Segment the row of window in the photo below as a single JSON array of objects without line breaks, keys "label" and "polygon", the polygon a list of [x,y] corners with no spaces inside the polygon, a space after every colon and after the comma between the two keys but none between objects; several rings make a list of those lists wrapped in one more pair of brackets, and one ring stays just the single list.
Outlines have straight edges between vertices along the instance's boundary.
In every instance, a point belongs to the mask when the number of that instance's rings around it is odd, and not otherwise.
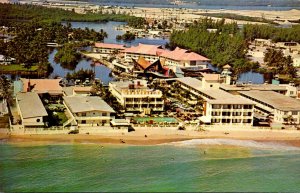
[{"label": "row of window", "polygon": [[217,112],[213,111],[212,114],[212,116],[220,116],[222,113],[222,116],[232,116],[230,115],[235,116],[242,116],[240,115],[247,116],[252,116],[252,112],[242,112],[244,113],[240,112],[231,112],[233,113],[229,112],[224,112],[220,113],[222,112]]},{"label": "row of window", "polygon": [[212,109],[222,109],[220,108],[227,109],[243,109],[241,108],[246,109],[251,109],[254,107],[251,105],[228,105],[230,104],[223,105],[213,104],[212,107]]},{"label": "row of window", "polygon": [[[87,113],[76,113],[77,116],[86,117],[87,115]],[[97,116],[108,116],[108,113],[97,113]],[[96,113],[92,113],[88,116],[95,115],[96,115]]]},{"label": "row of window", "polygon": [[212,118],[211,123],[250,123],[253,121],[250,119],[213,119]]}]

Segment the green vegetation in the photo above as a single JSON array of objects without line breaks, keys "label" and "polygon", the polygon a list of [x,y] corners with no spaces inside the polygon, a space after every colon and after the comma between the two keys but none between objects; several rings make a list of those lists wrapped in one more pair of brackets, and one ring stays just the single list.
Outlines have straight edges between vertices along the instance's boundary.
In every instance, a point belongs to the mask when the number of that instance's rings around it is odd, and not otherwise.
[{"label": "green vegetation", "polygon": [[[242,35],[239,31],[236,23],[225,24],[224,18],[219,21],[215,22],[211,19],[206,18],[195,23],[186,31],[177,31],[172,33],[170,39],[170,44],[171,48],[175,48],[177,46],[182,47],[201,54],[206,56],[212,59],[212,64],[221,67],[227,64],[233,65],[234,69],[239,72],[245,71],[257,65],[255,65],[247,61],[245,57],[247,50],[247,43],[244,39]],[[206,30],[210,28],[218,29],[216,33],[210,33]]]},{"label": "green vegetation", "polygon": [[75,80],[80,79],[78,80],[85,81],[87,79],[91,80],[94,79],[95,75],[95,73],[91,70],[86,70],[80,69],[79,71],[72,73],[74,74],[67,73],[66,78],[68,80],[73,80],[71,79]]},{"label": "green vegetation", "polygon": [[266,23],[273,24],[277,25],[277,23],[271,20],[268,20],[262,17],[261,18],[257,17],[253,17],[240,15],[236,14],[228,13],[204,13],[202,14],[198,14],[201,15],[209,17],[224,18],[236,20],[238,20],[254,22],[261,22]]},{"label": "green vegetation", "polygon": [[48,8],[41,6],[32,5],[8,4],[0,4],[0,25],[9,26],[13,22],[22,22],[32,20],[37,18],[42,22],[46,23],[66,21],[82,21],[99,22],[116,21],[127,22],[131,25],[135,25],[136,26],[141,24],[144,19],[122,14],[107,14],[95,13],[79,14],[72,11],[69,11],[57,8]]},{"label": "green vegetation", "polygon": [[270,39],[274,42],[288,42],[292,41],[300,43],[300,25],[295,25],[290,28],[278,28],[274,26],[270,25],[252,25],[248,24],[243,26],[243,35],[244,39],[249,40],[253,40],[257,38]]},{"label": "green vegetation", "polygon": [[292,78],[296,77],[297,70],[296,69],[292,64],[293,62],[290,56],[289,57],[285,57],[282,51],[283,50],[279,50],[269,49],[265,54],[264,61],[266,64],[270,69],[270,71],[275,73],[276,74],[283,74],[288,76],[288,78]]},{"label": "green vegetation", "polygon": [[60,63],[62,67],[66,68],[70,70],[74,70],[75,69],[77,64],[81,57],[80,53],[78,53],[76,48],[71,44],[67,44],[61,48],[58,49],[58,51],[55,56],[55,62]]},{"label": "green vegetation", "polygon": [[[248,48],[248,41],[254,40],[256,38],[260,38],[271,39],[275,42],[282,41],[293,41],[300,42],[300,25],[294,26],[291,28],[279,28],[269,25],[245,25],[243,29],[239,30],[236,23],[225,24],[224,19],[216,22],[209,18],[206,18],[195,22],[185,31],[176,31],[171,34],[169,47],[174,48],[177,46],[185,48],[203,55],[212,59],[212,64],[219,67],[229,64],[233,67],[234,73],[237,74],[250,70],[259,70],[259,65],[260,64],[248,61],[245,56]],[[281,67],[271,72],[288,74],[293,77],[294,73],[291,65],[281,65]],[[211,33],[206,30],[210,28],[218,29],[215,33]]]},{"label": "green vegetation", "polygon": [[127,31],[125,34],[121,35],[117,35],[116,38],[119,42],[121,40],[126,41],[131,41],[135,39],[135,34]]},{"label": "green vegetation", "polygon": [[4,72],[8,71],[6,72],[19,71],[37,71],[38,67],[37,65],[33,65],[28,68],[27,68],[23,65],[16,64],[13,64],[9,65],[2,65],[1,68],[1,72]]}]

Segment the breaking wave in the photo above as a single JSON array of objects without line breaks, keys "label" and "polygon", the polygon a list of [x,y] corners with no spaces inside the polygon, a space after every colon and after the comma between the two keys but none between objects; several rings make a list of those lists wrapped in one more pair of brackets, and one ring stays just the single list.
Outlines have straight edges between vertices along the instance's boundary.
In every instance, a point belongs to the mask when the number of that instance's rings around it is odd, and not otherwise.
[{"label": "breaking wave", "polygon": [[251,140],[245,140],[225,139],[190,139],[192,140],[188,140],[176,142],[167,143],[168,145],[185,146],[189,146],[208,145],[222,145],[235,146],[252,148],[261,149],[286,150],[291,151],[296,150],[300,150],[300,148],[298,147],[288,145],[283,143],[267,142],[259,142]]}]

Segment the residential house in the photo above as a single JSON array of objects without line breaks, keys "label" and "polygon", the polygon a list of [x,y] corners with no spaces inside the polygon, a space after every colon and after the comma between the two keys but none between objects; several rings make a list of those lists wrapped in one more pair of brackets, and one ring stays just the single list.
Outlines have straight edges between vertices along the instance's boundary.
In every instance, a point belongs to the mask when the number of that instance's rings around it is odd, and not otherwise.
[{"label": "residential house", "polygon": [[108,126],[110,125],[110,121],[114,119],[113,115],[115,112],[106,102],[99,97],[97,96],[65,96],[63,97],[64,101],[64,105],[66,106],[67,110],[72,116],[72,118],[67,122],[71,124],[72,122],[76,123],[72,125],[76,125],[80,127],[91,127],[104,126]]},{"label": "residential house", "polygon": [[46,126],[46,125],[48,114],[38,94],[34,92],[18,92],[16,96],[16,103],[18,111],[19,116],[20,114],[21,123],[23,126],[29,128],[42,127]]}]

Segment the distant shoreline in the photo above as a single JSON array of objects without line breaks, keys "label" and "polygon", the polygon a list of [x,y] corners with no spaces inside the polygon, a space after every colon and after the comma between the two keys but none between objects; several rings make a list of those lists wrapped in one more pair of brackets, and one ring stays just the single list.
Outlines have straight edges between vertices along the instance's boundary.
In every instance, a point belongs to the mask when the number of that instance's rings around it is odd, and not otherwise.
[{"label": "distant shoreline", "polygon": [[138,145],[142,146],[163,144],[173,142],[184,141],[192,139],[224,139],[247,140],[262,142],[269,142],[283,144],[291,146],[300,147],[300,131],[265,130],[251,129],[234,129],[230,130],[226,129],[213,129],[200,132],[198,131],[180,131],[166,130],[146,129],[144,130],[140,130],[128,133],[127,132],[121,133],[104,133],[91,135],[83,134],[78,134],[74,135],[68,134],[38,135],[39,134],[31,135],[28,134],[24,135],[9,135],[6,133],[0,133],[0,139],[3,143],[14,144],[35,145],[58,144],[83,144],[87,143],[98,144],[111,144],[134,145]]}]

